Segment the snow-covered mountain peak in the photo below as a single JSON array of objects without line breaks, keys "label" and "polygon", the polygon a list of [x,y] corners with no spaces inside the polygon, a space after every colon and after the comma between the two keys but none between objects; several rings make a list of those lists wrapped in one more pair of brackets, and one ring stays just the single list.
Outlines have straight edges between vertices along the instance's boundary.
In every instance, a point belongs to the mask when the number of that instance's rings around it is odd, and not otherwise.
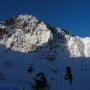
[{"label": "snow-covered mountain peak", "polygon": [[2,44],[6,46],[6,48],[9,48],[15,51],[26,53],[31,52],[37,50],[37,48],[41,48],[41,52],[47,53],[48,52],[62,54],[66,54],[66,56],[68,55],[72,57],[90,57],[90,38],[88,37],[84,38],[78,37],[80,36],[75,36],[68,32],[63,29],[59,28],[54,28],[49,25],[44,23],[45,22],[40,21],[35,17],[31,15],[23,14],[24,15],[19,15],[6,20],[2,23],[0,23],[0,44]]},{"label": "snow-covered mountain peak", "polygon": [[[6,21],[4,25],[1,25],[1,28],[3,32],[4,30],[9,31],[8,34],[4,34],[2,31],[2,36],[4,38],[1,38],[1,42],[0,43],[5,45],[8,48],[10,48],[15,51],[25,52],[26,53],[34,50],[38,47],[48,42],[49,40],[52,36],[51,37],[51,32],[44,23],[45,22],[41,22],[34,17],[30,15],[19,15],[19,16],[11,18],[7,20]],[[3,30],[2,26],[5,27]]]}]

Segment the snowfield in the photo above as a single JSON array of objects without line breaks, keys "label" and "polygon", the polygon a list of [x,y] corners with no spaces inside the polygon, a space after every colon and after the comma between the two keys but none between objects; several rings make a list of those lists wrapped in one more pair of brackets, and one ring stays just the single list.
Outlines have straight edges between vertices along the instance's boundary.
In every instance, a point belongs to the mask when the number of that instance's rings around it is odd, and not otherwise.
[{"label": "snowfield", "polygon": [[[32,54],[33,55],[26,54],[22,54],[15,52],[11,52],[13,51],[6,52],[7,49],[3,48],[0,48],[0,58],[1,56],[0,63],[0,76],[2,73],[5,78],[5,80],[0,80],[0,88],[1,86],[8,87],[14,87],[12,86],[19,88],[19,90],[32,90],[32,86],[29,82],[33,83],[33,80],[36,74],[42,72],[44,73],[47,79],[50,89],[51,90],[83,90],[90,90],[90,59],[88,58],[68,58],[58,57],[55,61],[51,62],[47,61],[49,60],[44,59],[41,57],[36,56]],[[64,79],[66,68],[68,66],[70,66],[72,70],[73,80],[72,79],[72,84],[70,84],[70,81]],[[28,73],[27,70],[31,65],[34,69],[32,73]],[[18,90],[17,88],[16,90]]]},{"label": "snowfield", "polygon": [[[31,15],[20,15],[16,17],[14,17],[6,22],[0,24],[0,90],[90,90],[90,42],[90,38],[88,37],[82,38],[78,36],[75,36],[62,29],[58,28],[54,28],[47,25],[43,22],[39,21],[36,17],[34,17]],[[43,73],[45,76],[48,85],[48,89],[47,87],[43,89],[33,89],[33,85],[35,84],[35,78],[38,73]],[[69,73],[72,77],[72,79],[71,80],[68,76],[68,79],[64,79],[67,72],[67,67],[70,67],[71,71],[69,71]]]}]

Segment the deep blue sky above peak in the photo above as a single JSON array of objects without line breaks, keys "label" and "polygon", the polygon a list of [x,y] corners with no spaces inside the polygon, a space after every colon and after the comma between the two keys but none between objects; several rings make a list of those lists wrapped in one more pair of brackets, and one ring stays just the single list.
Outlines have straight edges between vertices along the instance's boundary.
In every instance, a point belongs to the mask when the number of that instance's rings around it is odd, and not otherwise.
[{"label": "deep blue sky above peak", "polygon": [[64,28],[66,30],[74,34],[84,37],[85,36],[89,36],[90,38],[90,0],[0,0],[0,20],[3,20],[11,17],[14,16],[21,14],[28,13],[33,15],[34,16],[35,16],[46,23],[48,23],[52,25],[52,26]]}]

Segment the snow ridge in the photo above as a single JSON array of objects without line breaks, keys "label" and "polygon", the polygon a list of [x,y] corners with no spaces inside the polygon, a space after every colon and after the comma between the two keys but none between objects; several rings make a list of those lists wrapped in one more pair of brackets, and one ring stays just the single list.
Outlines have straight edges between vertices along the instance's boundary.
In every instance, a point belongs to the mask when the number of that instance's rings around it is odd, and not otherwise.
[{"label": "snow ridge", "polygon": [[[69,51],[68,52],[70,57],[90,57],[90,38],[88,37],[82,38],[78,36],[74,36],[71,34],[67,32],[62,29],[58,28],[54,29],[49,27],[48,25],[43,22],[40,21],[35,17],[34,16],[25,14],[26,15],[21,15],[11,18],[7,20],[2,24],[1,22],[0,27],[0,44],[4,45],[7,47],[5,48],[10,48],[14,51],[16,51],[26,53],[34,51],[39,47],[44,45],[48,46],[44,48],[44,51],[47,47],[49,50],[50,47],[54,46],[56,47],[57,45],[59,50],[61,46],[62,49],[65,49],[65,52]],[[9,33],[4,33],[3,30],[5,30]],[[56,50],[57,52],[57,48],[55,48]],[[48,45],[46,44],[50,44],[51,45]],[[51,42],[51,44],[49,43]]]}]

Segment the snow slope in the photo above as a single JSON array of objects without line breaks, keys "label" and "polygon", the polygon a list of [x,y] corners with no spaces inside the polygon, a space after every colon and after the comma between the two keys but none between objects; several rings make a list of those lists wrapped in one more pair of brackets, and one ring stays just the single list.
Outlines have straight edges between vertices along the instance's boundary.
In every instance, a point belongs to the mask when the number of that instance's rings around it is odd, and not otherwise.
[{"label": "snow slope", "polygon": [[[70,58],[57,57],[57,59],[56,60],[51,62],[42,57],[38,56],[39,55],[30,54],[26,54],[9,51],[7,53],[6,50],[8,50],[2,47],[0,49],[1,52],[0,53],[1,60],[0,58],[0,73],[2,73],[5,78],[5,80],[0,80],[0,87],[4,86],[5,87],[16,87],[20,90],[32,90],[31,86],[32,85],[27,82],[33,82],[33,80],[37,73],[43,72],[45,75],[47,79],[50,89],[51,90],[83,90],[90,90],[90,72],[90,62],[89,58]],[[64,80],[65,72],[67,66],[70,66],[72,70],[73,80],[71,85],[68,80]],[[31,65],[34,69],[32,73],[28,73],[27,70]],[[65,55],[63,56],[65,57]],[[23,88],[25,89],[22,89]]]},{"label": "snow slope", "polygon": [[[90,49],[90,38],[88,37],[82,38],[78,36],[75,36],[68,32],[62,29],[58,28],[54,28],[49,25],[45,24],[44,22],[40,21],[35,17],[34,17],[31,15],[21,15],[17,16],[7,20],[0,24],[0,72],[0,89],[3,90],[2,88],[13,88],[13,90],[32,90],[32,85],[34,78],[35,77],[37,73],[43,72],[45,75],[48,82],[48,84],[50,88],[50,90],[81,90],[79,89],[86,90],[90,90],[90,84],[89,86],[90,81],[90,77],[89,79],[90,73]],[[64,79],[66,68],[68,66],[72,67],[71,68],[72,73],[73,77],[72,84],[70,84],[70,81]],[[34,72],[30,73],[26,70],[30,67],[33,67],[33,71]]]}]

